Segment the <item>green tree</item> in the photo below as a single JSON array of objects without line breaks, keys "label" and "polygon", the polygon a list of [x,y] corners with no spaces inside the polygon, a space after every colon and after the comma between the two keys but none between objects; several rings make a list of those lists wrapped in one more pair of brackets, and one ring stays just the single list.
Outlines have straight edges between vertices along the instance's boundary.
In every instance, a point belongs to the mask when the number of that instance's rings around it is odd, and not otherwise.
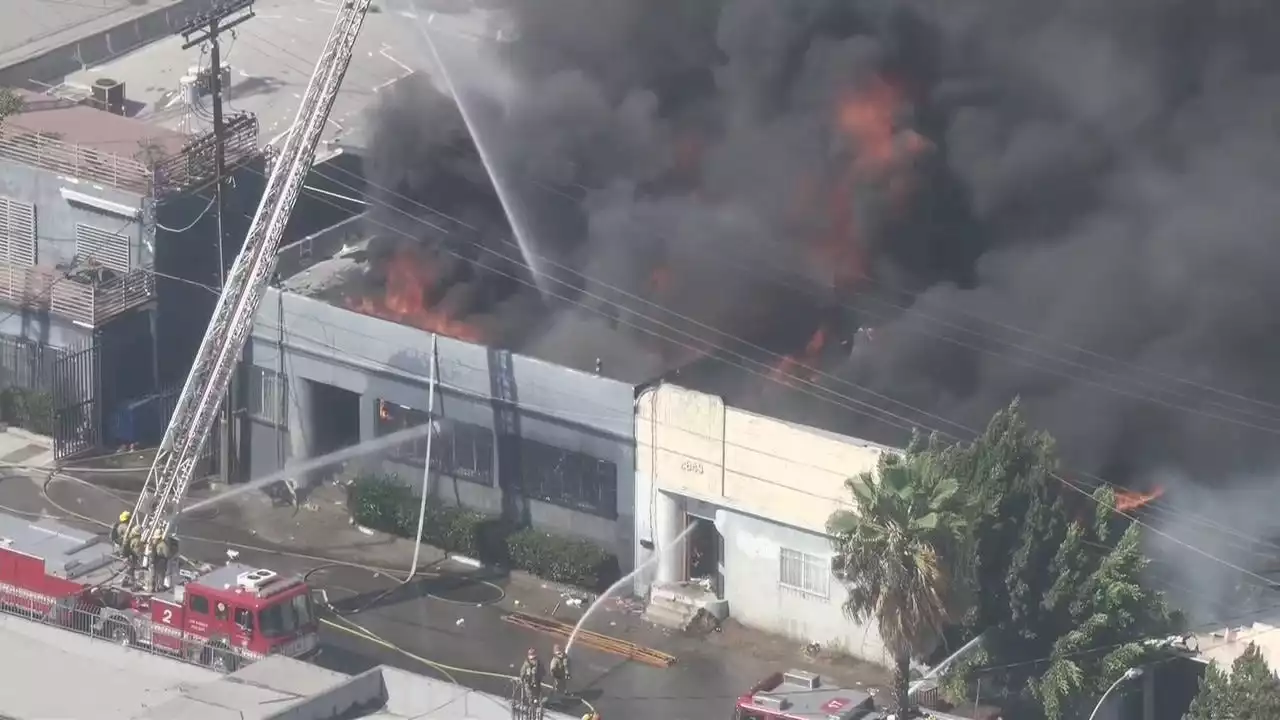
[{"label": "green tree", "polygon": [[897,707],[907,713],[911,705],[908,691],[910,660],[932,651],[947,623],[954,621],[965,579],[962,561],[968,555],[963,551],[965,515],[956,480],[938,473],[939,468],[928,455],[883,455],[875,473],[864,473],[846,482],[857,511],[836,511],[827,524],[848,591],[844,612],[859,622],[875,621],[885,645],[894,658],[894,683]]},{"label": "green tree", "polygon": [[[1139,525],[1130,525],[1113,549],[1109,550],[1081,583],[1079,579],[1080,566],[1063,570],[1053,592],[1045,599],[1049,610],[1060,618],[1058,625],[1069,629],[1056,639],[1046,671],[1030,685],[1049,720],[1059,720],[1074,711],[1088,710],[1123,673],[1166,656],[1166,649],[1150,640],[1168,636],[1180,629],[1181,619],[1170,610],[1161,593],[1146,589],[1141,582],[1147,560],[1141,551]],[[1063,552],[1079,559],[1085,555],[1073,549],[1083,543],[1084,528],[1078,524],[1071,529]],[[1114,494],[1106,487],[1094,495],[1100,508],[1114,508]],[[1099,516],[1098,525],[1110,524],[1110,516]],[[1106,528],[1099,528],[1097,534],[1105,538]]]},{"label": "green tree", "polygon": [[[1048,435],[1030,430],[1016,401],[995,415],[982,435],[970,443],[947,445],[935,439],[917,452],[934,457],[941,473],[958,479],[960,492],[972,498],[968,543],[978,592],[962,622],[948,631],[948,647],[953,648],[982,633],[982,648],[957,662],[943,680],[943,691],[954,700],[972,698],[979,678],[983,697],[1000,697],[1009,710],[1020,715],[1059,717],[1073,687],[1083,702],[1101,683],[1102,689],[1143,656],[1127,644],[1131,639],[1156,636],[1178,625],[1159,596],[1142,591],[1141,576],[1144,565],[1136,530],[1114,512],[1114,496],[1105,488],[1091,497],[1070,486],[1060,471],[1054,443]],[[1097,648],[1120,643],[1104,652]]]},{"label": "green tree", "polygon": [[1230,673],[1224,672],[1214,665],[1210,665],[1201,681],[1199,692],[1183,720],[1272,720],[1280,717],[1280,681],[1269,667],[1258,648],[1252,642],[1244,653],[1235,660]]}]

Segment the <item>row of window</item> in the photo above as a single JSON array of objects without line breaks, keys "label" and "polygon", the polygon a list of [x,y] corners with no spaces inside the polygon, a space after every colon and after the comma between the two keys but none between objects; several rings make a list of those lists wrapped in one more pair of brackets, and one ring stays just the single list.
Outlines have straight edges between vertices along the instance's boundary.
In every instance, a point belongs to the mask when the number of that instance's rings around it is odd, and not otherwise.
[{"label": "row of window", "polygon": [[[563,506],[609,517],[617,516],[617,465],[588,454],[564,449],[522,438],[518,444],[521,488],[528,497]],[[495,436],[491,428],[450,419],[435,418],[431,443],[431,467],[444,474],[489,485],[493,485],[496,449]],[[431,418],[426,412],[384,401],[378,401],[377,435],[384,436],[409,428],[425,425]],[[397,460],[420,467],[427,453],[426,434],[400,444],[393,452]]]},{"label": "row of window", "polygon": [[[37,214],[35,205],[10,198],[0,197],[0,262],[16,266],[33,266],[37,264],[38,254]],[[131,270],[131,241],[128,235],[82,223],[75,225],[75,244],[77,257],[83,262],[94,263],[123,274]]]},{"label": "row of window", "polygon": [[[490,428],[454,420],[437,418],[433,425],[431,442],[431,467],[436,471],[456,477],[492,485],[495,441]],[[431,417],[426,412],[380,400],[377,405],[377,436],[385,436],[410,428],[425,425]],[[428,438],[425,434],[399,444],[392,451],[394,459],[413,465],[421,465],[427,455]]]}]

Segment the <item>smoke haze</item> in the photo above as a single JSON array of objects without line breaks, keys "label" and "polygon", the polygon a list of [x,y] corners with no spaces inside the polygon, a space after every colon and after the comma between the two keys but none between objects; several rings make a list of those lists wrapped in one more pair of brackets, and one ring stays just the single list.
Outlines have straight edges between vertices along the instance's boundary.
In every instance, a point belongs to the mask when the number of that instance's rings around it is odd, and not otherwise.
[{"label": "smoke haze", "polygon": [[[598,281],[561,290],[612,318],[592,320],[559,305],[553,344],[599,354],[600,335],[616,324],[635,341],[634,354],[656,374],[720,345],[743,349],[702,324],[781,353],[797,353],[818,330],[824,371],[906,405],[896,405],[830,378],[814,378],[834,391],[890,409],[907,423],[963,434],[912,407],[974,429],[1018,394],[1031,420],[1057,437],[1068,466],[1130,484],[1178,486],[1224,486],[1240,478],[1272,488],[1280,425],[1278,324],[1280,252],[1280,6],[1259,0],[864,0],[702,0],[509,0],[519,38],[496,49],[492,61],[505,69],[503,89],[466,85],[504,174],[517,189],[518,211],[541,253]],[[763,409],[873,438],[894,440],[900,431],[759,378],[726,373],[717,389]],[[402,136],[378,135],[392,150],[370,180],[393,187],[422,172],[440,142],[419,132],[410,151]],[[422,87],[402,94],[400,109],[425,128],[450,111]],[[671,337],[679,328],[701,339],[663,345],[628,324],[636,315],[657,316],[670,327],[630,322]],[[1238,504],[1223,495],[1198,506],[1230,525]],[[1241,532],[1270,533],[1278,523],[1252,515]],[[874,340],[851,344],[857,326],[874,327]],[[647,297],[672,312],[663,314],[628,297]]]}]

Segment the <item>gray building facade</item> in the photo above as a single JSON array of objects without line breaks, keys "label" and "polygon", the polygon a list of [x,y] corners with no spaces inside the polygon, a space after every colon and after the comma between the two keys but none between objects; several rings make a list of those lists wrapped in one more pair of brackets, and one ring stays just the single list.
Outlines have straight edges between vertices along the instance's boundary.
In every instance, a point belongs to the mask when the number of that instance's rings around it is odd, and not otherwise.
[{"label": "gray building facade", "polygon": [[[496,515],[503,513],[549,531],[593,540],[616,554],[625,571],[631,564],[634,521],[634,389],[630,384],[440,335],[437,356],[438,380],[433,412],[432,493],[446,503],[463,505]],[[244,415],[248,474],[258,478],[301,458],[315,457],[358,444],[369,445],[370,452],[328,472],[350,474],[370,469],[392,472],[417,489],[421,487],[426,439],[380,448],[376,439],[405,428],[426,424],[430,400],[432,335],[422,330],[367,316],[294,292],[272,288],[262,303],[252,335],[249,360],[242,369],[248,396]]]},{"label": "gray building facade", "polygon": [[53,407],[52,428],[60,458],[101,447],[157,441],[172,403],[163,391],[181,383],[201,335],[199,328],[211,313],[222,267],[234,256],[262,189],[263,160],[257,146],[258,125],[250,115],[228,117],[227,160],[235,184],[227,184],[228,215],[220,248],[213,202],[213,135],[190,136],[67,98],[24,92],[24,107],[0,124],[0,308],[0,384],[49,394]]}]

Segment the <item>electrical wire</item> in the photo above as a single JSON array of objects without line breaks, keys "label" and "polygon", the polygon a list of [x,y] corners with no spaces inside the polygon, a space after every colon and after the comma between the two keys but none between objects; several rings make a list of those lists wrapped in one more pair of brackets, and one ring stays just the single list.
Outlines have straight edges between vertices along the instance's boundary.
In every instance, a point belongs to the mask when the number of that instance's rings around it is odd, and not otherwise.
[{"label": "electrical wire", "polygon": [[[1162,398],[1135,392],[1099,381],[1093,378],[1068,374],[1056,369],[1048,368],[986,348],[967,343],[946,335],[912,330],[955,345],[994,356],[1010,362],[1101,388],[1117,394],[1177,410],[1185,411],[1267,432],[1280,433],[1280,428],[1264,426],[1174,403]],[[1072,352],[1106,360],[1114,364],[1186,386],[1262,406],[1280,410],[1280,404],[1267,402],[1166,373],[1147,369],[1132,363],[1075,345],[1060,342],[1050,337],[1000,322],[987,320],[973,313],[959,313],[991,325],[1037,339],[1054,342]],[[1112,371],[991,336],[947,318],[932,315],[922,310],[918,305],[909,307],[882,298],[870,297],[872,301],[928,321],[987,341],[991,341],[1058,363],[1122,380],[1142,380],[1131,375],[1123,377]],[[765,276],[758,268],[749,268],[735,257],[716,255],[717,261],[733,265],[778,284],[830,302],[833,298],[813,292],[811,278],[772,263],[775,274]],[[1209,400],[1207,404],[1257,419],[1280,422],[1279,417],[1245,410]],[[401,195],[400,197],[438,216],[446,218],[463,227],[474,230],[473,226],[448,214]],[[836,298],[837,304],[847,309],[885,319],[890,317],[884,313],[875,313],[864,307],[854,307]],[[256,36],[266,45],[297,58],[294,54],[264,37]],[[887,288],[887,283],[861,272],[859,278]],[[802,284],[784,282],[775,272],[794,275]],[[892,293],[901,296],[906,294],[904,290],[888,287]],[[356,174],[344,168],[334,168],[355,178]],[[1168,388],[1151,386],[1154,391],[1163,392]],[[534,185],[551,190],[540,182],[530,181]],[[799,363],[797,369],[815,371]],[[579,199],[556,192],[574,202]],[[511,240],[505,239],[505,243],[521,248]],[[780,248],[780,243],[764,243]],[[545,263],[548,258],[538,257]]]},{"label": "electrical wire", "polygon": [[171,233],[184,233],[194,228],[216,204],[216,197],[209,201],[207,205],[188,226],[180,229],[175,229],[167,227],[157,221],[156,227]]},{"label": "electrical wire", "polygon": [[[952,440],[966,442],[979,435],[977,431],[884,395],[847,381],[842,383],[857,388],[924,416],[942,420],[968,433],[969,437],[931,427],[864,401],[834,391],[811,381],[803,382],[818,391],[804,390],[805,394],[820,400],[909,432],[914,427],[920,427]],[[634,311],[631,316],[644,318],[654,324],[688,337],[689,341],[675,339],[628,319],[612,319],[658,338],[698,352],[704,352],[708,349],[719,350],[712,357],[733,367],[744,370],[770,381],[777,381],[772,375],[759,369],[772,371],[772,366],[716,345],[671,325]],[[1261,581],[1269,588],[1274,587],[1271,580],[1228,561],[1213,555],[1139,519],[1131,513],[1115,509],[1117,513],[1166,540],[1243,574]],[[1073,491],[1092,501],[1097,502],[1090,490],[1055,472],[1052,476]],[[551,296],[582,309],[607,317],[603,310],[586,304],[570,296],[548,292]],[[495,268],[484,268],[489,272],[506,277],[518,283],[537,288],[536,284],[518,275]],[[414,236],[403,229],[368,217],[370,223],[381,227],[386,231],[416,240]],[[439,228],[407,211],[384,203],[376,203],[383,207],[400,213],[411,220]],[[476,260],[463,255],[443,243],[438,250],[474,265]],[[567,287],[570,292],[577,289],[565,280],[549,275],[544,275],[548,280]],[[465,240],[484,252],[500,254],[495,250],[474,242]],[[722,353],[759,367],[752,368],[725,358]],[[606,298],[585,291],[580,294],[609,303]],[[326,178],[331,182],[355,191],[360,191],[333,178]],[[323,198],[316,198],[320,202],[341,207]],[[609,288],[606,283],[598,286]],[[679,313],[668,313],[678,317]]]},{"label": "electrical wire", "polygon": [[[632,315],[646,320],[665,329],[673,331],[689,338],[688,342],[674,341],[687,349],[701,352],[709,348],[715,352],[714,358],[777,383],[777,379],[772,374],[773,366],[743,354],[706,341],[699,337],[681,329],[633,310]],[[879,399],[886,400],[923,416],[944,422],[970,435],[966,437],[920,423],[918,425],[954,440],[964,442],[980,435],[979,431],[910,405],[847,380],[810,368],[815,374],[863,391]],[[582,278],[602,288],[613,290],[696,326],[702,327],[753,348],[770,354],[781,362],[784,356],[767,350],[705,324],[671,311],[656,303],[598,281],[550,259],[537,256],[545,263]],[[862,408],[870,408],[905,424],[900,424],[842,403],[832,403],[853,411],[907,431],[917,424],[911,419],[834,391],[810,380],[798,379],[815,390],[858,405]],[[370,183],[371,187],[419,206],[445,218],[450,217],[389,189]],[[625,324],[671,343],[672,338],[668,335],[643,327],[628,319],[619,319],[620,324]],[[551,293],[556,298],[608,318],[604,312],[576,300],[570,296]],[[1220,531],[1233,532],[1230,528],[1193,514],[1187,514],[1197,523]],[[412,221],[422,221],[418,217],[399,206],[378,202],[382,207],[393,211]],[[370,222],[386,230],[416,240],[411,234],[404,230],[370,218]],[[360,192],[359,188],[344,183],[313,168],[315,172],[328,181],[353,192]],[[494,268],[486,268],[490,271],[532,287],[537,285],[511,273],[503,272]],[[769,370],[767,374],[728,361],[722,354],[728,354],[739,360],[751,363],[759,369]],[[442,245],[437,249],[475,265],[475,259],[465,257],[451,248]],[[554,275],[539,273],[546,279],[566,287],[571,292],[575,289],[573,285]],[[475,241],[463,239],[462,241],[483,251],[503,257],[502,254]],[[588,291],[581,293],[605,303],[610,303],[609,299]],[[1100,483],[1119,489],[1114,484],[1092,475],[1086,475]],[[811,392],[804,393],[827,402],[833,402],[830,398]],[[1153,531],[1169,539],[1173,537],[1153,527]],[[1081,487],[1072,483],[1072,488],[1079,491]],[[441,229],[437,225],[425,223],[431,227]]]}]

